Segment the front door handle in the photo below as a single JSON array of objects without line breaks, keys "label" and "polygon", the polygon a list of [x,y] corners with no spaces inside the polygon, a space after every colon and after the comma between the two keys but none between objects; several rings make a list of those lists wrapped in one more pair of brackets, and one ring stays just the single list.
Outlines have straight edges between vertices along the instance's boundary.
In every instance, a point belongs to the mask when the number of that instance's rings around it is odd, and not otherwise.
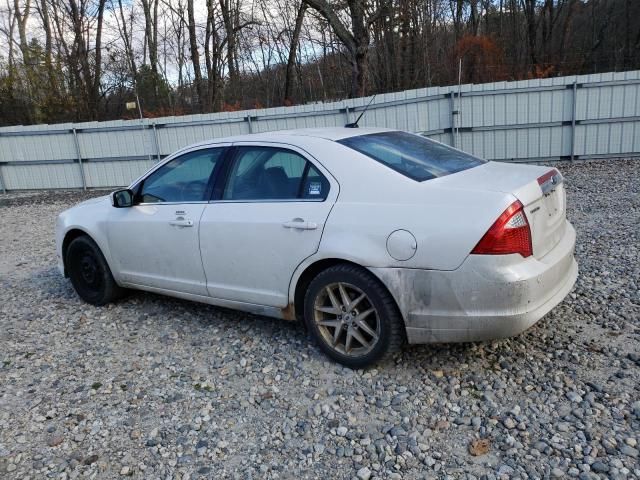
[{"label": "front door handle", "polygon": [[290,228],[304,230],[314,230],[318,228],[318,224],[314,222],[307,222],[300,218],[296,218],[290,221],[283,223],[284,228]]},{"label": "front door handle", "polygon": [[170,225],[180,227],[193,227],[194,223],[193,220],[187,219],[185,219],[180,217],[177,219],[169,222]]}]

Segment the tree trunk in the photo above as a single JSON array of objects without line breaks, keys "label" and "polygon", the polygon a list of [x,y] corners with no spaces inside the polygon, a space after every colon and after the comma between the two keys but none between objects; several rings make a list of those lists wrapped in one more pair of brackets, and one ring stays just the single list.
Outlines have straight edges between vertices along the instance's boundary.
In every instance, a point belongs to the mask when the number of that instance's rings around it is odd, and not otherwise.
[{"label": "tree trunk", "polygon": [[200,66],[200,58],[197,43],[195,18],[194,13],[194,0],[187,0],[188,20],[188,30],[190,47],[191,59],[194,71],[194,80],[198,99],[198,111],[204,112],[203,104],[205,97],[203,90],[201,67]]},{"label": "tree trunk", "polygon": [[463,14],[464,0],[456,0],[456,6],[453,20],[454,24],[455,40],[456,42],[461,38],[462,34],[462,18]]},{"label": "tree trunk", "polygon": [[625,0],[625,33],[624,37],[623,64],[623,69],[629,69],[631,65],[631,52],[630,45],[631,41],[630,12],[630,4],[631,0]]},{"label": "tree trunk", "polygon": [[226,47],[227,45],[227,64],[229,75],[229,80],[232,85],[237,85],[238,75],[235,55],[236,47],[236,32],[234,26],[234,12],[231,11],[230,0],[221,0],[219,1],[223,18],[223,22],[227,38]]},{"label": "tree trunk", "polygon": [[478,10],[478,0],[469,0],[470,6],[470,16],[469,20],[471,29],[471,35],[477,36],[479,32],[480,22],[480,16]]},{"label": "tree trunk", "polygon": [[291,39],[289,52],[286,69],[284,93],[284,102],[286,103],[291,102],[291,93],[296,56],[297,49],[305,13],[307,8],[307,4],[303,2],[300,6],[297,14],[293,34]]},{"label": "tree trunk", "polygon": [[538,62],[536,49],[537,21],[535,9],[536,5],[536,0],[521,0],[523,3],[524,11],[527,27],[527,35],[529,56],[531,63],[529,71],[535,73],[537,64]]},{"label": "tree trunk", "polygon": [[402,89],[409,88],[411,77],[412,76],[411,67],[412,62],[410,56],[409,45],[411,41],[409,2],[408,0],[401,0],[399,4],[400,23],[399,34],[400,35],[399,44],[400,55],[398,55],[398,67],[399,77],[398,86]]},{"label": "tree trunk", "polygon": [[215,106],[218,94],[218,74],[220,47],[219,42],[219,38],[215,23],[216,19],[215,20],[214,0],[207,0],[207,22],[205,30],[205,56],[207,72],[207,99],[206,106],[208,110],[215,110]]},{"label": "tree trunk", "polygon": [[[101,61],[102,57],[102,38],[104,11],[106,0],[99,0],[98,9],[98,13],[95,42],[95,63],[92,81],[91,82],[90,98],[91,108],[90,108],[92,119],[98,120],[99,115],[100,91],[100,85],[102,73],[102,65]],[[87,63],[89,62],[88,53],[87,51]]]},{"label": "tree trunk", "polygon": [[355,51],[353,67],[355,67],[353,74],[354,76],[354,82],[352,85],[352,96],[357,97],[365,96],[367,84],[368,64],[368,55],[370,39],[369,26],[365,18],[365,0],[349,0],[348,3],[350,8],[353,32],[355,41]]},{"label": "tree trunk", "polygon": [[14,14],[18,30],[19,38],[19,45],[23,58],[26,67],[30,64],[29,46],[26,33],[27,25],[30,13],[30,0],[26,0],[24,9],[21,13],[19,0],[14,0]]},{"label": "tree trunk", "polygon": [[[127,28],[127,21],[124,15],[124,11],[122,3],[122,0],[118,0],[119,11],[120,17],[122,24],[122,36],[125,49],[125,54],[128,60],[134,82],[137,74],[137,70],[135,58],[132,46],[132,40],[130,37],[130,33]],[[45,0],[41,0],[44,2]]]},{"label": "tree trunk", "polygon": [[59,95],[58,92],[57,80],[53,66],[52,56],[53,42],[53,37],[47,2],[46,0],[41,0],[40,7],[40,13],[45,33],[45,66],[51,95],[56,97]]},{"label": "tree trunk", "polygon": [[149,61],[152,72],[158,74],[158,56],[157,33],[157,18],[158,0],[141,0],[143,8],[145,23],[145,43],[147,47],[149,55]]},{"label": "tree trunk", "polygon": [[[16,22],[16,18],[15,13],[13,16],[10,8],[9,3],[7,3],[7,10],[9,17],[9,29],[7,34],[8,52],[8,57],[9,75],[13,80],[15,62],[14,61],[14,43],[13,39]],[[11,87],[13,84],[12,80],[10,83]]]}]

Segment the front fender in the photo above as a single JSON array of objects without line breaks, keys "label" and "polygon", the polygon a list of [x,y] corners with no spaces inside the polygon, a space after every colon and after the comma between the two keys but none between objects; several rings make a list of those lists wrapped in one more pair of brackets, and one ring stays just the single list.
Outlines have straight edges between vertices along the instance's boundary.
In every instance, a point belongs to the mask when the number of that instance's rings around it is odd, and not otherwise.
[{"label": "front fender", "polygon": [[81,232],[87,235],[98,245],[117,283],[119,280],[119,272],[115,271],[113,267],[112,255],[108,244],[106,228],[107,228],[107,219],[112,207],[108,197],[103,197],[98,201],[82,203],[62,212],[58,217],[56,223],[56,252],[58,267],[62,274],[66,276],[64,261],[64,255],[65,239],[71,234]]}]

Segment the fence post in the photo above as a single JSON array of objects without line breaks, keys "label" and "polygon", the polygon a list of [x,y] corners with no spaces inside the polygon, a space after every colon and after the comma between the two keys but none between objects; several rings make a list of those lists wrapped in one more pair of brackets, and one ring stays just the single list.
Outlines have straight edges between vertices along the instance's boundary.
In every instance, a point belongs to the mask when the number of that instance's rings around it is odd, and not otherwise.
[{"label": "fence post", "polygon": [[6,187],[4,179],[2,172],[2,166],[0,163],[0,186],[2,189],[3,193],[7,193]]},{"label": "fence post", "polygon": [[449,95],[451,118],[451,146],[455,148],[456,146],[456,116],[458,112],[455,108],[455,91],[451,90]]},{"label": "fence post", "polygon": [[81,176],[83,190],[87,189],[84,169],[83,166],[80,148],[77,132],[75,126],[72,130],[73,134],[78,163],[79,163],[79,167]]},{"label": "fence post", "polygon": [[571,131],[571,150],[570,159],[572,162],[575,158],[575,156],[576,122],[577,93],[577,83],[575,79],[573,83],[572,94],[572,108]]},{"label": "fence post", "polygon": [[245,118],[248,124],[248,129],[250,134],[254,132],[253,131],[251,119],[250,115],[247,115]]},{"label": "fence post", "polygon": [[158,135],[156,128],[156,123],[154,122],[153,121],[152,126],[155,144],[157,162],[158,162],[162,159],[161,158]]},{"label": "fence post", "polygon": [[345,104],[345,112],[346,120],[345,125],[351,123],[350,116],[349,106]]}]

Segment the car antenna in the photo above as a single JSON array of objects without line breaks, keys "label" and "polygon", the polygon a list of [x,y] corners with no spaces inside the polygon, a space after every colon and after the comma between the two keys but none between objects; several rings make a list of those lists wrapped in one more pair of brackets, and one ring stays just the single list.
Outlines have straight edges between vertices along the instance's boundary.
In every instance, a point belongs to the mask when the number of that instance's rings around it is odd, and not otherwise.
[{"label": "car antenna", "polygon": [[355,122],[346,124],[344,128],[359,128],[359,127],[358,123],[363,116],[366,112],[371,104],[375,98],[377,94],[374,94],[366,106],[358,117]]}]

